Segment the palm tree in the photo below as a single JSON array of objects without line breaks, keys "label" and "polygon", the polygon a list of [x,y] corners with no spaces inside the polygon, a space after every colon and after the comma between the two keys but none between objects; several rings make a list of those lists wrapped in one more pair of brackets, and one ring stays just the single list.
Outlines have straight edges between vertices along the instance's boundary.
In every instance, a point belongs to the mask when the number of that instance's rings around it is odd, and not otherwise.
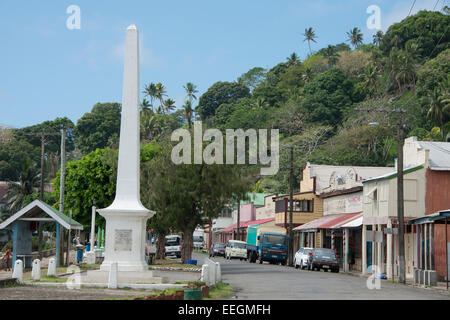
[{"label": "palm tree", "polygon": [[348,32],[347,31],[348,40],[354,48],[360,47],[358,46],[361,45],[363,41],[363,36],[360,29],[356,27],[353,28],[353,29]]},{"label": "palm tree", "polygon": [[156,99],[157,90],[156,89],[156,85],[153,83],[149,83],[151,84],[146,85],[143,92],[145,97],[150,97],[150,102],[152,110],[153,112],[153,100]]},{"label": "palm tree", "polygon": [[370,64],[365,68],[364,69],[364,73],[361,74],[360,77],[363,78],[363,85],[365,89],[369,91],[370,95],[371,94],[376,90],[376,86],[378,77],[378,72],[377,68],[374,64]]},{"label": "palm tree", "polygon": [[141,110],[143,114],[143,115],[147,115],[151,113],[151,108],[152,106],[147,99],[144,98],[141,103],[140,108],[141,106]]},{"label": "palm tree", "polygon": [[309,67],[308,67],[305,69],[305,73],[303,74],[303,78],[305,82],[306,83],[310,82],[312,80],[313,76],[313,72],[311,68]]},{"label": "palm tree", "polygon": [[157,110],[162,110],[163,114],[164,112],[164,96],[167,96],[166,91],[166,89],[162,83],[157,83],[155,86],[155,98],[159,100],[160,102],[160,108]]},{"label": "palm tree", "polygon": [[191,128],[192,120],[193,115],[194,111],[192,107],[192,103],[191,100],[186,100],[185,104],[183,107],[183,108],[185,112],[186,118],[188,125],[189,129]]},{"label": "palm tree", "polygon": [[[22,164],[18,182],[8,182],[8,191],[5,197],[7,199],[6,208],[7,213],[11,214],[16,212],[22,208],[26,196],[30,195],[36,190],[39,185],[40,181],[40,176],[39,169],[33,164],[31,160],[27,158]],[[3,219],[6,216],[2,215]]]},{"label": "palm tree", "polygon": [[311,28],[313,27],[309,27],[308,29],[305,29],[305,33],[303,34],[305,37],[303,41],[308,41],[309,51],[310,51],[310,55],[312,55],[311,46],[310,48],[310,43],[311,41],[316,42],[315,39],[318,37],[315,35],[315,31]]},{"label": "palm tree", "polygon": [[435,87],[428,97],[429,109],[427,115],[439,124],[440,129],[442,136],[442,140],[445,141],[447,136],[447,134],[444,126],[448,119],[449,113],[448,106],[445,102],[445,95],[443,95],[439,87]]},{"label": "palm tree", "polygon": [[184,88],[187,94],[185,97],[186,98],[188,98],[192,103],[192,100],[196,100],[197,98],[195,95],[195,93],[198,93],[198,90],[196,90],[197,86],[190,82],[189,82],[182,88]]},{"label": "palm tree", "polygon": [[329,65],[332,66],[333,66],[338,62],[339,56],[335,47],[336,46],[329,45],[328,46],[325,50],[324,55],[328,60]]},{"label": "palm tree", "polygon": [[297,65],[295,64],[299,63],[299,57],[297,56],[295,52],[293,53],[288,57],[287,58],[287,62],[289,66],[293,65]]},{"label": "palm tree", "polygon": [[380,30],[376,32],[377,33],[373,35],[373,43],[378,46],[379,46],[382,40],[384,35],[383,31]]},{"label": "palm tree", "polygon": [[175,103],[175,101],[169,98],[168,99],[164,101],[164,105],[163,106],[165,111],[168,113],[176,108]]}]

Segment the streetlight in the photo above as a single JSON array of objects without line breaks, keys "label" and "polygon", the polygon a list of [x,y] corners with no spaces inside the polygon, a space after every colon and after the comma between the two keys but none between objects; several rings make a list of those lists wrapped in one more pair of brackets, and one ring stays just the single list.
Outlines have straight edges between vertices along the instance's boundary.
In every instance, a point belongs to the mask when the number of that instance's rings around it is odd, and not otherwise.
[{"label": "streetlight", "polygon": [[[395,110],[375,109],[367,109],[357,108],[357,110],[362,111],[374,111],[388,113],[394,112],[399,114],[397,125],[397,137],[398,147],[397,154],[398,152],[397,163],[397,209],[399,249],[399,282],[404,284],[406,280],[405,261],[405,253],[404,230],[404,212],[403,169],[403,158],[404,130],[403,115],[406,110],[400,109]],[[377,122],[370,122],[368,125],[374,127],[380,124]]]}]

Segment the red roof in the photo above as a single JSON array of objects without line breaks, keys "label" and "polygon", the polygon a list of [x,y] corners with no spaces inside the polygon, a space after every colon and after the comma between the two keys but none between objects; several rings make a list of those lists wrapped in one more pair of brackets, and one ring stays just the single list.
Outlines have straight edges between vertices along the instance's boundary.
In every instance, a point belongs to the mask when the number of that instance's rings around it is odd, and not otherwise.
[{"label": "red roof", "polygon": [[[257,220],[242,222],[240,224],[240,228],[244,228],[249,226],[251,225],[255,225],[262,224],[273,221],[276,219],[274,218],[268,218],[270,219],[265,219]],[[231,226],[218,231],[223,233],[232,232],[237,226],[237,224],[235,224]]]},{"label": "red roof", "polygon": [[309,222],[293,229],[293,230],[298,231],[313,229],[327,229],[336,228],[345,223],[353,219],[361,213],[359,211],[358,213],[344,214],[329,215]]}]

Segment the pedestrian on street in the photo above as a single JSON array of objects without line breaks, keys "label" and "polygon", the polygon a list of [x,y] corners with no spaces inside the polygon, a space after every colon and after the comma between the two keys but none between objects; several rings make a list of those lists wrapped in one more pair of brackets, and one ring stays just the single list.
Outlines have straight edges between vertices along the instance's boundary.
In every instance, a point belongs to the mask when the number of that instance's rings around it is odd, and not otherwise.
[{"label": "pedestrian on street", "polygon": [[6,265],[6,271],[11,271],[10,267],[9,266],[10,259],[11,253],[8,246],[7,248],[6,246],[6,250],[4,258]]}]

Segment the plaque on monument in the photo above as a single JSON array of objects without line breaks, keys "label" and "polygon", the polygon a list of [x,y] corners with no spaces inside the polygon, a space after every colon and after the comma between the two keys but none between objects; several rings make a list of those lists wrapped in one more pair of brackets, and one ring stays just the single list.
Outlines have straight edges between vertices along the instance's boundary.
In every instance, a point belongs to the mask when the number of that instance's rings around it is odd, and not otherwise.
[{"label": "plaque on monument", "polygon": [[117,230],[116,228],[115,233],[115,246],[114,250],[117,251],[131,251],[132,249],[132,230]]}]

